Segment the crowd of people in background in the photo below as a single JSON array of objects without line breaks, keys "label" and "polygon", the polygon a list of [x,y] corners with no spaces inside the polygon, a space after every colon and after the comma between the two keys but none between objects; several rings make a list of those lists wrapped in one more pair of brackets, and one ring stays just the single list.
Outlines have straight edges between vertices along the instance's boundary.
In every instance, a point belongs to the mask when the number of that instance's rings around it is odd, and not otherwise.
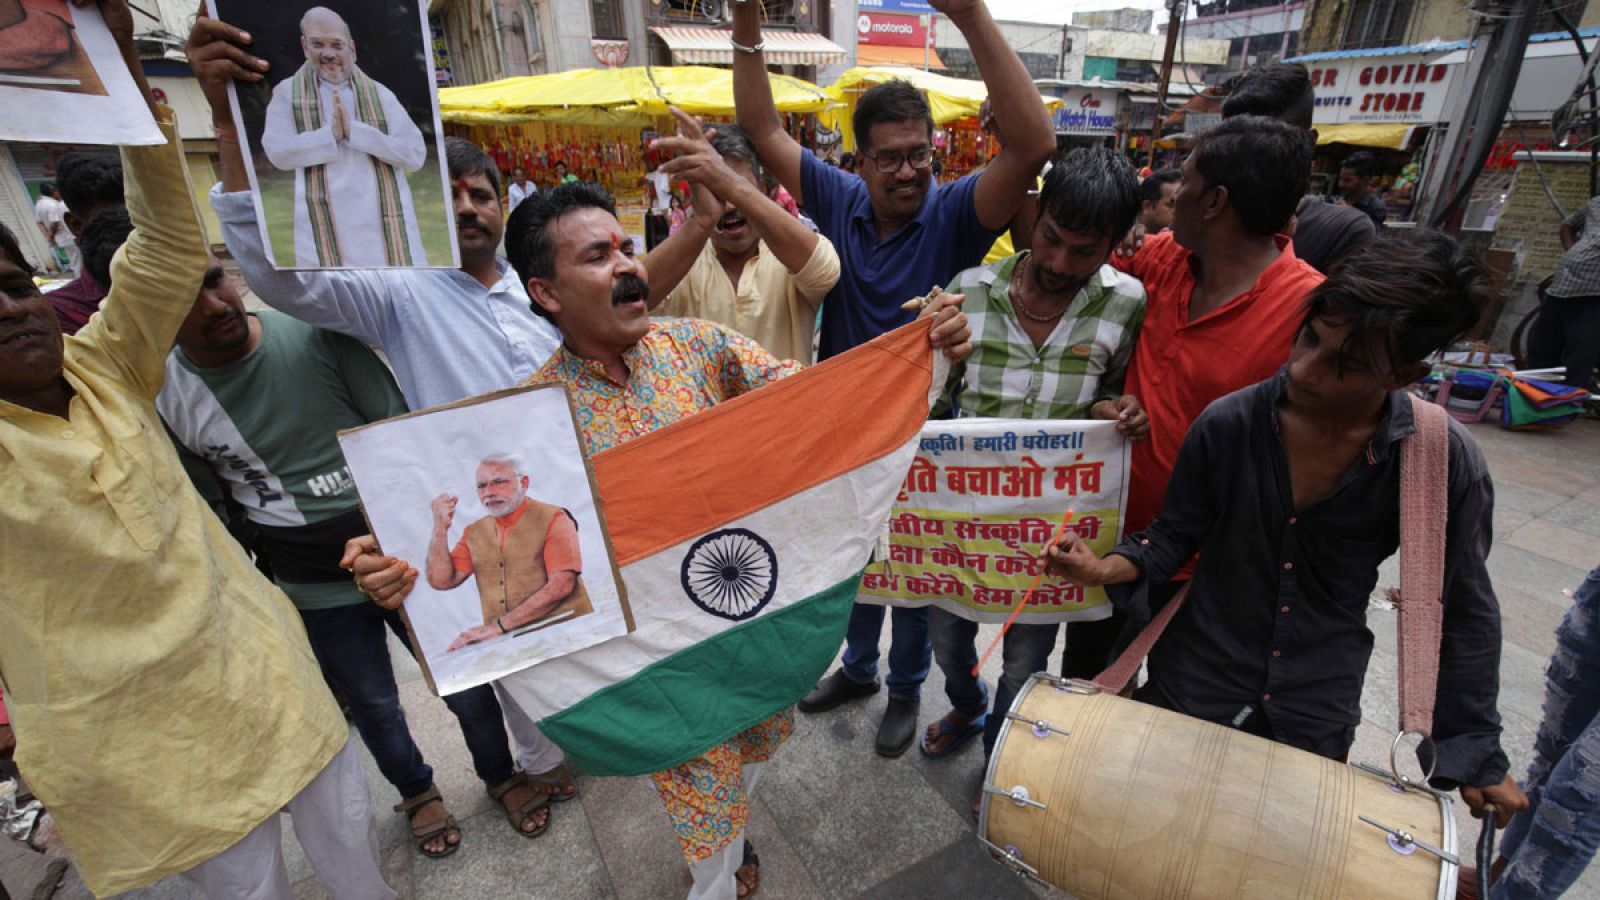
[{"label": "crowd of people in background", "polygon": [[[1072,530],[1041,551],[1053,576],[1111,588],[1106,604],[1071,625],[1020,625],[1005,633],[998,685],[974,677],[976,624],[944,612],[856,603],[839,663],[796,706],[814,717],[887,688],[875,752],[947,758],[974,737],[992,755],[1005,710],[1032,672],[1095,676],[1159,610],[1183,603],[1136,699],[1336,760],[1349,757],[1373,638],[1365,619],[1379,564],[1399,547],[1399,449],[1419,428],[1407,387],[1480,316],[1488,282],[1453,239],[1437,233],[1384,234],[1370,159],[1346,159],[1335,204],[1307,194],[1314,145],[1312,83],[1301,65],[1269,64],[1244,75],[1178,166],[1139,177],[1125,156],[1098,146],[1062,153],[1033,80],[980,0],[930,0],[961,32],[992,98],[985,119],[1002,148],[981,171],[941,182],[928,100],[905,80],[864,91],[852,116],[858,149],[830,165],[794,140],[772,102],[756,5],[731,4],[736,123],[704,123],[675,110],[676,131],[652,145],[667,161],[645,175],[647,252],[637,253],[606,190],[555,163],[556,182],[537,185],[460,137],[446,142],[460,268],[294,271],[270,265],[228,105],[229,83],[263,78],[248,34],[200,14],[186,48],[217,128],[222,178],[208,193],[233,265],[268,310],[254,313],[201,237],[171,110],[148,100],[168,144],[65,160],[38,223],[75,282],[44,296],[14,236],[0,228],[0,583],[0,663],[19,764],[52,813],[91,890],[115,894],[179,873],[215,897],[288,897],[277,811],[286,809],[317,876],[336,898],[387,898],[357,738],[375,761],[420,855],[443,858],[469,842],[401,710],[387,639],[411,646],[395,611],[419,578],[419,561],[388,556],[369,533],[334,438],[336,431],[522,384],[563,384],[582,410],[582,450],[599,454],[920,320],[952,366],[934,416],[1110,421],[1132,444],[1123,542],[1099,557]],[[1592,856],[1594,796],[1574,755],[1593,751],[1593,702],[1552,704],[1527,795],[1509,770],[1498,710],[1501,618],[1487,568],[1494,485],[1468,431],[1451,422],[1433,786],[1512,827],[1492,897],[1553,896]],[[787,708],[651,779],[683,856],[689,898],[744,898],[760,889],[760,858],[747,836],[752,792],[798,720]],[[445,697],[484,789],[517,836],[537,838],[583,786],[562,753],[498,682]],[[1551,696],[1573,697],[1596,657],[1592,576],[1563,631]],[[122,0],[99,0],[136,82],[149,98]],[[933,663],[941,667],[948,710],[924,725],[921,690]],[[441,541],[428,578],[466,577]],[[148,763],[134,772],[105,746],[137,746]],[[358,736],[352,739],[329,686],[341,695]]]}]

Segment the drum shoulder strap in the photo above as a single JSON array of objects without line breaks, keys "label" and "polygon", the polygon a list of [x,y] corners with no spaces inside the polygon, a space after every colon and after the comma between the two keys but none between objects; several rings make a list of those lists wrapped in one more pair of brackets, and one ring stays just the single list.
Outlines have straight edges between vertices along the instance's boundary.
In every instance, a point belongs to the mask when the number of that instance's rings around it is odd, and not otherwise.
[{"label": "drum shoulder strap", "polygon": [[1417,431],[1402,443],[1400,450],[1400,590],[1393,596],[1399,609],[1397,634],[1399,723],[1400,730],[1431,735],[1438,675],[1443,613],[1442,598],[1448,517],[1448,415],[1443,408],[1412,394],[1411,399]]},{"label": "drum shoulder strap", "polygon": [[[1400,590],[1393,593],[1399,609],[1398,645],[1399,669],[1399,723],[1401,730],[1431,734],[1442,631],[1442,594],[1448,502],[1448,417],[1443,408],[1410,394],[1417,432],[1401,444],[1400,531]],[[1142,662],[1186,600],[1193,582],[1188,583],[1149,623],[1118,658],[1091,682],[1109,693],[1120,693],[1135,676]]]}]

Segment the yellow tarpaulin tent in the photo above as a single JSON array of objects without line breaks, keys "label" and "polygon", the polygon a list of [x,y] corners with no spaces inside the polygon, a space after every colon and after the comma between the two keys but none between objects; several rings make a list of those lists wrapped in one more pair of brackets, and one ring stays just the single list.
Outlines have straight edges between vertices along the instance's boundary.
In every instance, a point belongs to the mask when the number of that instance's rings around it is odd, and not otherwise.
[{"label": "yellow tarpaulin tent", "polygon": [[[894,79],[906,80],[924,92],[928,99],[935,124],[943,125],[961,118],[975,117],[988,93],[986,85],[981,81],[955,78],[908,67],[892,66],[851,68],[825,90],[839,105],[818,116],[825,126],[841,130],[844,150],[855,150],[855,145],[850,120],[860,95],[875,85]],[[1044,104],[1052,110],[1063,103],[1060,99],[1047,97]]]},{"label": "yellow tarpaulin tent", "polygon": [[[665,116],[672,104],[694,115],[728,118],[734,115],[732,70],[698,66],[673,66],[574,70],[548,75],[512,78],[481,84],[439,90],[441,116],[444,121],[473,125],[511,124],[530,121],[596,125],[645,125],[654,117]],[[777,108],[782,112],[819,113],[836,102],[819,87],[796,78],[774,74],[769,76]]]}]

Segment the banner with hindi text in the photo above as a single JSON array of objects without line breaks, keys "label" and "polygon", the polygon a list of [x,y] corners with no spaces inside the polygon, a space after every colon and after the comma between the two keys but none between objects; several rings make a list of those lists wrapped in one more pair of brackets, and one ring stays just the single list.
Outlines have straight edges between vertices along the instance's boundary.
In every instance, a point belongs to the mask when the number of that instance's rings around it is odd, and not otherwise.
[{"label": "banner with hindi text", "polygon": [[[890,515],[888,556],[867,567],[858,600],[907,607],[935,605],[980,624],[1004,622],[1043,566],[1039,556],[1069,508],[1074,511],[1071,525],[1099,555],[1109,551],[1119,540],[1126,500],[1128,445],[1112,421],[969,419],[926,423],[918,450]],[[1046,575],[1018,622],[1031,624],[1100,619],[1110,614],[1103,588],[1083,588]]]}]

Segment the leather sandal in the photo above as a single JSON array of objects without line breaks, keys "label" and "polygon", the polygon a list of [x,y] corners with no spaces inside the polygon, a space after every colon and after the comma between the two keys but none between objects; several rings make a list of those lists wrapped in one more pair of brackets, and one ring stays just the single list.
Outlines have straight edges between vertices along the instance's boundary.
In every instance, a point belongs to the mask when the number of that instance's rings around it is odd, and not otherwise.
[{"label": "leather sandal", "polygon": [[744,846],[743,856],[741,864],[735,873],[736,889],[740,892],[736,895],[742,900],[756,894],[760,886],[760,860],[748,838],[746,838]]},{"label": "leather sandal", "polygon": [[[535,790],[546,795],[551,802],[563,803],[575,798],[578,794],[576,783],[564,761],[556,767],[546,772],[538,774],[529,773],[525,775],[528,784]],[[570,792],[564,789],[571,788]]]},{"label": "leather sandal", "polygon": [[[410,825],[410,833],[416,849],[423,855],[430,858],[442,858],[454,854],[460,847],[460,839],[461,831],[454,817],[447,811],[444,819],[440,822],[420,826],[416,824],[413,813],[427,804],[437,801],[443,806],[442,796],[436,787],[431,787],[425,792],[404,800],[393,807],[394,811],[406,814]],[[443,849],[435,851],[428,850],[425,845],[434,838],[447,835],[452,831],[456,832],[458,839],[456,844],[450,844],[447,839]]]},{"label": "leather sandal", "polygon": [[515,808],[508,807],[502,800],[508,793],[517,787],[532,787],[523,773],[517,773],[507,780],[487,789],[489,796],[501,806],[514,832],[526,838],[534,838],[544,833],[549,828],[550,818],[548,812],[544,821],[531,831],[524,830],[524,824],[534,819],[534,813],[549,806],[549,794],[538,793],[535,788],[534,798]]}]

